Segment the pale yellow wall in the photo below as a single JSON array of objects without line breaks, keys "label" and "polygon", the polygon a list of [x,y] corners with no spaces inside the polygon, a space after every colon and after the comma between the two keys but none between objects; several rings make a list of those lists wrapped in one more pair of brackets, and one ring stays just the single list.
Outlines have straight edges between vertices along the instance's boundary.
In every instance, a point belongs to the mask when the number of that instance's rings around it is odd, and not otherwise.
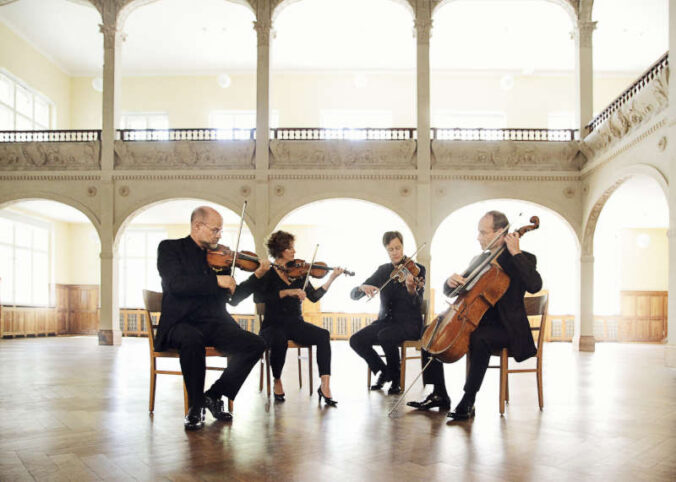
[{"label": "pale yellow wall", "polygon": [[70,77],[55,64],[39,52],[23,39],[17,35],[4,24],[0,22],[0,67],[19,79],[29,86],[47,97],[55,104],[56,112],[56,129],[71,129],[71,119],[70,104],[71,98]]},{"label": "pale yellow wall", "polygon": [[70,237],[69,244],[62,248],[70,252],[70,284],[100,284],[100,245],[96,231],[91,224],[70,223]]},{"label": "pale yellow wall", "polygon": [[[355,74],[340,72],[272,72],[271,77],[271,109],[279,112],[279,125],[283,127],[304,127],[319,126],[321,109],[370,110],[392,110],[392,127],[414,127],[416,122],[415,77],[413,72],[370,73],[365,75],[368,84],[362,88],[355,87]],[[548,112],[567,111],[575,113],[575,87],[572,75],[550,76],[515,76],[513,88],[506,92],[499,87],[502,74],[460,74],[436,72],[432,75],[431,88],[432,110],[479,111],[506,111],[507,127],[547,127]],[[255,77],[253,73],[231,74],[233,84],[227,89],[219,88],[215,76],[126,77],[122,81],[122,101],[121,112],[167,112],[171,128],[209,127],[209,113],[213,110],[255,110]],[[90,77],[77,77],[72,79],[72,129],[101,128],[101,94],[93,90]],[[596,78],[594,112],[600,111],[634,79],[627,77],[603,77]]]},{"label": "pale yellow wall", "polygon": [[[650,229],[642,228],[640,229],[622,229],[621,234],[621,279],[620,290],[668,291],[668,249],[667,228],[658,228]],[[648,236],[649,244],[645,247],[639,246],[638,239],[642,234]]]}]

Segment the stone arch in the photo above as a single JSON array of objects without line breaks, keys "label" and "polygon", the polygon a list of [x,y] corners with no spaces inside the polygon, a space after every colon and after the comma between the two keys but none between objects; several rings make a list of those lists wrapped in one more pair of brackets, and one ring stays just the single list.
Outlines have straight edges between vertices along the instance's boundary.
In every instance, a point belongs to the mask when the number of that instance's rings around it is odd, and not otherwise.
[{"label": "stone arch", "polygon": [[[271,11],[271,15],[272,21],[276,20],[282,11],[291,4],[296,3],[303,0],[273,0]],[[392,2],[405,6],[410,13],[413,19],[415,18],[415,14],[413,6],[409,0],[389,0]]]},{"label": "stone arch", "polygon": [[[124,5],[120,9],[117,20],[118,28],[122,29],[130,14],[135,10],[145,5],[156,2],[161,0],[124,0]],[[255,10],[252,6],[251,3],[245,0],[222,0],[231,3],[241,5],[245,7],[255,14]]]},{"label": "stone arch", "polygon": [[[183,199],[195,199],[202,200],[222,206],[237,214],[241,212],[241,206],[237,207],[233,201],[225,198],[221,198],[204,192],[189,191],[191,192],[183,192],[172,195],[168,193],[163,193],[142,199],[135,203],[124,212],[119,221],[116,221],[113,233],[114,246],[118,245],[121,235],[134,217],[153,206],[160,204],[167,201]],[[254,229],[256,224],[251,216],[251,210],[246,210],[244,218],[244,222],[251,232],[255,233]]]},{"label": "stone arch", "polygon": [[103,244],[101,229],[101,223],[98,215],[91,208],[80,201],[58,193],[35,190],[37,191],[33,191],[15,192],[8,196],[4,195],[0,196],[0,209],[7,207],[18,202],[37,199],[58,202],[69,206],[77,210],[86,216],[95,228],[101,244]]},{"label": "stone arch", "polygon": [[266,231],[266,235],[280,223],[282,219],[293,212],[313,202],[336,199],[351,199],[365,201],[377,205],[394,213],[401,218],[415,236],[416,231],[415,229],[416,224],[415,219],[413,214],[406,214],[395,207],[392,207],[391,199],[387,199],[374,194],[365,195],[361,192],[355,191],[351,191],[343,193],[317,194],[296,197],[293,202],[289,204],[275,214],[271,213],[270,221]]},{"label": "stone arch", "polygon": [[[574,0],[541,0],[553,3],[561,7],[568,15],[570,17],[573,24],[575,27],[577,24],[578,13],[577,2]],[[433,8],[432,13],[432,18],[439,9],[455,0],[437,0]]]},{"label": "stone arch", "polygon": [[593,242],[595,231],[599,217],[607,201],[614,192],[627,180],[632,177],[642,175],[652,178],[659,184],[665,197],[668,198],[668,184],[665,176],[658,170],[651,166],[643,164],[636,164],[638,165],[629,166],[614,172],[609,182],[606,183],[604,188],[598,196],[590,209],[585,221],[581,245],[583,257],[593,255]]}]

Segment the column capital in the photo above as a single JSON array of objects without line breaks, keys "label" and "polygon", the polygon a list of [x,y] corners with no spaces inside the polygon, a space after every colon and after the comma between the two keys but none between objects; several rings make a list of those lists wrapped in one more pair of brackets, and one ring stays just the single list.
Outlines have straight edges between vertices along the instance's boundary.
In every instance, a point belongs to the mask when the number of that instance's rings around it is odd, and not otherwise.
[{"label": "column capital", "polygon": [[115,41],[119,40],[122,42],[126,41],[127,35],[121,30],[117,29],[117,25],[99,24],[99,31],[103,34],[104,38],[104,45],[112,45]]},{"label": "column capital", "polygon": [[580,47],[591,48],[592,46],[592,39],[593,31],[596,29],[597,23],[596,21],[578,21],[577,27],[573,33],[573,37],[578,41]]},{"label": "column capital", "polygon": [[431,18],[417,18],[414,22],[414,29],[413,33],[419,44],[423,43],[425,44],[429,44],[431,36],[433,21]]},{"label": "column capital", "polygon": [[253,27],[257,34],[258,46],[266,46],[270,44],[270,40],[275,38],[275,32],[271,21],[263,20],[258,20],[253,22]]}]

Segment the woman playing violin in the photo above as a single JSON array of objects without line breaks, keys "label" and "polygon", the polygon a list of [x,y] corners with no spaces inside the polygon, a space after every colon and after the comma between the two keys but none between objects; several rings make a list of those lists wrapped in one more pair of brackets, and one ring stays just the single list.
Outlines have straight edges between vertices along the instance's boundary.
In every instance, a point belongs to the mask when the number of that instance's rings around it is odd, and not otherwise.
[{"label": "woman playing violin", "polygon": [[[507,247],[497,258],[498,264],[510,278],[509,287],[503,296],[482,317],[478,326],[470,335],[469,344],[469,370],[464,387],[464,395],[454,411],[447,416],[456,420],[465,420],[475,416],[474,403],[489,363],[492,352],[504,347],[508,347],[511,355],[519,362],[537,354],[526,313],[523,299],[526,291],[534,293],[542,288],[542,279],[536,268],[536,256],[520,249],[518,233],[501,234],[509,224],[506,216],[498,211],[489,211],[479,221],[477,238],[483,251],[492,243],[495,249]],[[410,402],[406,405],[422,410],[438,407],[446,410],[450,408],[450,399],[446,390],[442,363],[434,359],[423,374],[423,384],[434,384],[434,391],[422,402]],[[448,295],[452,290],[467,281],[462,275],[452,274],[444,284],[444,293]],[[430,356],[423,349],[422,355],[423,367]]]},{"label": "woman playing violin", "polygon": [[[282,370],[285,362],[288,340],[292,340],[300,344],[317,346],[317,361],[321,382],[318,392],[319,398],[324,400],[327,405],[336,406],[337,402],[333,399],[330,385],[331,359],[330,335],[328,330],[318,327],[303,320],[301,306],[304,299],[316,302],[324,295],[334,280],[345,271],[341,268],[333,269],[327,281],[319,288],[315,288],[309,283],[305,286],[305,277],[290,279],[285,272],[276,267],[265,273],[255,300],[265,302],[265,315],[261,328],[260,335],[265,339],[270,350],[270,363],[274,379],[274,397],[276,401],[284,401],[284,390],[281,379]],[[291,233],[278,231],[271,235],[266,244],[270,256],[275,259],[275,265],[284,266],[293,261],[295,256],[294,242],[295,238]]]},{"label": "woman playing violin", "polygon": [[[371,390],[380,390],[386,382],[391,382],[388,394],[400,394],[400,366],[399,345],[406,340],[418,340],[421,335],[422,321],[421,306],[423,298],[425,271],[425,266],[415,263],[418,270],[417,279],[409,272],[404,278],[404,283],[391,281],[380,292],[380,307],[378,319],[350,337],[350,345],[367,363],[371,371],[378,376],[376,383],[371,386]],[[392,273],[404,260],[403,237],[398,231],[389,231],[384,234],[382,242],[391,261],[382,265],[361,285],[352,289],[351,298],[357,300],[366,295],[373,297],[378,292],[378,288],[388,282]],[[385,364],[372,345],[381,345],[386,357]]]}]

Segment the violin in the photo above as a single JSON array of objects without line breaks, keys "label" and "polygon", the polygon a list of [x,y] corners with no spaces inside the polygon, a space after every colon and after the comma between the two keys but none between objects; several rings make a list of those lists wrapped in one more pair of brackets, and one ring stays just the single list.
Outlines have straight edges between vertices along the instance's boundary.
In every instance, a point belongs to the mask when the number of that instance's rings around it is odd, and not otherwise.
[{"label": "violin", "polygon": [[425,278],[419,277],[420,269],[416,263],[410,258],[404,256],[402,260],[398,263],[390,274],[389,279],[404,284],[409,274],[412,275],[417,289],[424,287],[425,283]]},{"label": "violin", "polygon": [[[214,272],[219,273],[232,266],[233,260],[235,257],[235,251],[231,250],[228,246],[218,244],[209,246],[206,253],[207,263]],[[248,251],[241,251],[236,253],[236,267],[247,272],[254,272],[260,265],[260,259],[255,253]],[[273,264],[271,265],[285,272],[286,268],[279,265]]]},{"label": "violin", "polygon": [[[336,269],[335,267],[330,267],[325,263],[316,261],[311,264],[301,259],[295,259],[286,263],[286,265],[280,270],[286,272],[287,278],[291,281],[307,276],[309,270],[309,275],[315,278],[323,278],[330,271]],[[343,273],[348,276],[354,276],[354,272],[345,269]],[[279,269],[276,265],[272,265]]]},{"label": "violin", "polygon": [[[470,266],[462,275],[468,281],[463,285],[458,286],[448,297],[456,297],[455,302],[444,312],[436,317],[433,322],[426,327],[421,339],[423,348],[437,359],[445,363],[452,363],[463,357],[469,350],[470,335],[476,328],[487,310],[496,304],[509,288],[510,278],[496,261],[505,248],[504,244],[497,249],[484,251]],[[539,219],[536,215],[529,219],[532,224],[521,227],[516,231],[521,238],[526,232],[539,228]],[[506,228],[491,242],[493,243],[506,232]]]}]

